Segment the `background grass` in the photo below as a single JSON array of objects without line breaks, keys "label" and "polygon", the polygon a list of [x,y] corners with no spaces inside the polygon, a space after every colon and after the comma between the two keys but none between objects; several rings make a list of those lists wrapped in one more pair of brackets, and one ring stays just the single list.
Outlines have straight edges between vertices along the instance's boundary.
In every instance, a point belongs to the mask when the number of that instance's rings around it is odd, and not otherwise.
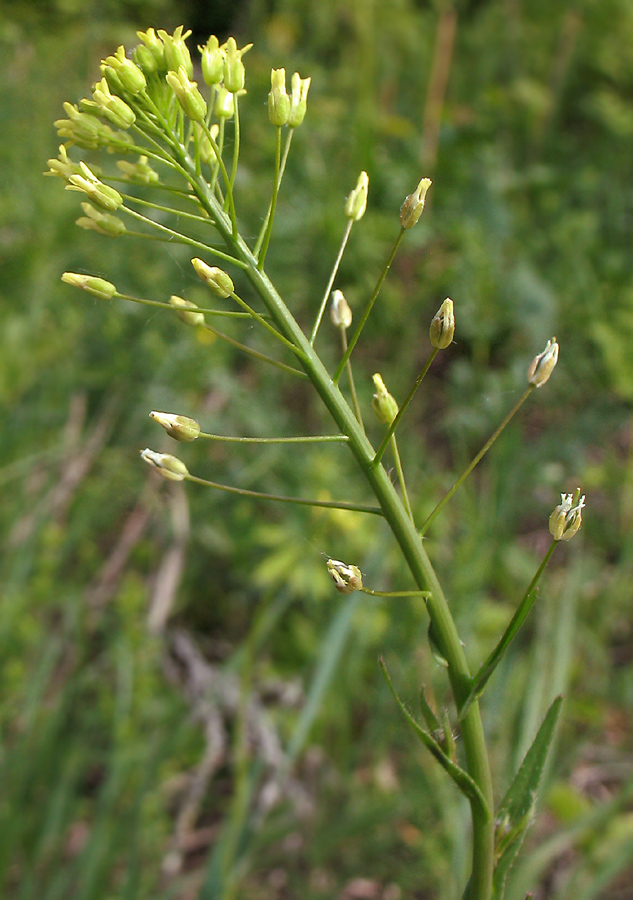
[{"label": "background grass", "polygon": [[[264,108],[271,65],[313,76],[308,115],[293,144],[267,266],[299,320],[310,324],[342,233],[342,203],[362,167],[370,174],[370,207],[345,256],[338,283],[355,309],[363,302],[395,234],[398,205],[423,174],[435,179],[427,211],[401,251],[353,359],[361,402],[368,408],[374,370],[401,399],[426,358],[428,321],[446,295],[456,302],[457,343],[437,361],[405,424],[400,446],[417,517],[422,521],[523,389],[526,364],[554,333],[562,346],[559,367],[435,524],[427,539],[473,662],[484,658],[526,586],[548,541],[545,522],[561,491],[583,486],[588,506],[582,532],[548,568],[536,613],[486,694],[484,710],[500,797],[553,695],[567,695],[544,800],[510,886],[510,897],[625,899],[633,888],[631,538],[632,258],[630,253],[633,110],[633,11],[627,0],[559,4],[494,0],[450,6],[406,0],[186,4],[155,0],[87,4],[53,0],[0,10],[0,254],[0,361],[1,616],[0,641],[0,894],[17,900],[162,898],[407,900],[459,896],[467,866],[467,811],[444,776],[406,731],[375,665],[380,652],[411,707],[423,680],[439,706],[450,701],[427,644],[424,604],[378,602],[333,596],[322,554],[358,562],[372,588],[403,587],[398,554],[381,524],[347,513],[279,508],[157,482],[138,462],[138,449],[161,444],[147,411],[164,409],[198,417],[206,430],[229,434],[308,433],[331,428],[309,393],[218,343],[203,345],[167,317],[84,299],[58,281],[63,270],[96,272],[127,292],[161,299],[175,292],[196,299],[188,255],[176,248],[102,238],[76,229],[77,199],[40,174],[58,146],[52,122],[97,79],[99,60],[140,28],[192,24],[198,44],[212,32],[252,41],[238,197],[243,221],[255,233],[269,196],[273,139]],[[198,444],[186,449],[189,469],[239,486],[312,496],[366,498],[343,447],[289,454],[283,447],[230,449]],[[338,350],[326,327],[318,340],[332,361]]]}]

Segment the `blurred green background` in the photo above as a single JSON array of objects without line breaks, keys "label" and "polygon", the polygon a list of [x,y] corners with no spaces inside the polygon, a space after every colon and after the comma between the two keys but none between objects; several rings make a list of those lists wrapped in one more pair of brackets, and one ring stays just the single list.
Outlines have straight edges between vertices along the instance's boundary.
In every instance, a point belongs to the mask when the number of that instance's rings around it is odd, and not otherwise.
[{"label": "blurred green background", "polygon": [[[59,282],[63,270],[99,273],[127,293],[159,299],[196,289],[188,254],[170,246],[105,238],[76,229],[78,198],[41,174],[60,143],[51,124],[99,78],[99,60],[146,27],[192,27],[191,48],[214,33],[256,43],[246,59],[249,95],[242,101],[244,142],[237,194],[242,221],[256,233],[270,194],[274,137],[264,110],[271,65],[312,76],[307,117],[293,144],[266,266],[301,323],[311,323],[344,229],[342,203],[363,167],[370,175],[370,207],[351,239],[337,283],[355,309],[363,304],[396,234],[398,206],[424,174],[435,180],[424,216],[403,246],[353,359],[362,404],[369,407],[374,370],[401,399],[426,359],[428,322],[446,295],[456,302],[457,342],[436,363],[402,430],[400,449],[421,522],[522,392],[527,364],[554,333],[562,346],[559,365],[433,527],[426,545],[443,579],[473,666],[489,651],[548,546],[547,519],[561,492],[582,486],[588,504],[582,532],[548,567],[535,613],[483,700],[499,798],[555,693],[567,696],[539,812],[509,886],[509,899],[615,900],[633,895],[633,501],[631,407],[633,396],[633,5],[627,0],[470,0],[343,0],[208,0],[24,0],[0,6],[0,405],[0,528],[0,896],[17,900],[210,900],[419,900],[460,897],[468,867],[468,811],[444,775],[406,729],[375,665],[380,652],[410,707],[423,680],[439,706],[448,702],[444,678],[427,647],[424,605],[336,596],[325,572],[324,554],[359,564],[372,588],[405,588],[397,549],[374,517],[266,505],[158,481],[137,458],[143,446],[174,451],[146,414],[153,408],[195,416],[209,432],[252,435],[311,433],[332,428],[308,391],[218,343],[204,344],[171,317],[89,299]],[[196,474],[245,487],[296,495],[368,499],[344,449],[231,448],[198,442],[181,454]],[[326,360],[339,353],[326,321],[319,339]]]}]

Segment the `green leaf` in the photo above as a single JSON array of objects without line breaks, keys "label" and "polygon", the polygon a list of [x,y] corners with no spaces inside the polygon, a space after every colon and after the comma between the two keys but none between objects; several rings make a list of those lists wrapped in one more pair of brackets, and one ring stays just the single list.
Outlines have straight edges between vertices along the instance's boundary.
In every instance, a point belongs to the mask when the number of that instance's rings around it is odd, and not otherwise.
[{"label": "green leaf", "polygon": [[469,774],[452,760],[444,751],[440,745],[430,733],[423,729],[421,725],[415,720],[395,690],[383,659],[379,658],[379,665],[387,683],[397,703],[410,726],[422,742],[448,773],[462,793],[471,801],[477,804],[488,821],[491,817],[491,812],[479,787]]},{"label": "green leaf", "polygon": [[515,859],[533,815],[539,786],[548,750],[551,743],[562,702],[562,697],[558,696],[551,705],[536,736],[499,808],[497,815],[495,846],[496,864],[493,881],[493,900],[503,900],[507,874]]}]

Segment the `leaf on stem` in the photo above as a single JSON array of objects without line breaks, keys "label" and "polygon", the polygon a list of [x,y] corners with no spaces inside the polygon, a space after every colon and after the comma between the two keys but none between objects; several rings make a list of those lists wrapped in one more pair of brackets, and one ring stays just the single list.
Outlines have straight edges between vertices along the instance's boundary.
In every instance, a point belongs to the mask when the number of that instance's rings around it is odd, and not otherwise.
[{"label": "leaf on stem", "polygon": [[379,665],[389,688],[405,718],[410,726],[422,742],[446,771],[463,794],[472,802],[476,803],[487,820],[490,820],[491,812],[479,787],[469,774],[454,762],[450,758],[431,734],[423,728],[413,717],[395,690],[383,659],[379,658]]},{"label": "leaf on stem", "polygon": [[558,696],[552,703],[530,748],[497,812],[495,843],[496,866],[493,878],[493,900],[503,900],[507,874],[517,855],[526,832],[532,818],[544,765],[562,703],[562,696]]}]

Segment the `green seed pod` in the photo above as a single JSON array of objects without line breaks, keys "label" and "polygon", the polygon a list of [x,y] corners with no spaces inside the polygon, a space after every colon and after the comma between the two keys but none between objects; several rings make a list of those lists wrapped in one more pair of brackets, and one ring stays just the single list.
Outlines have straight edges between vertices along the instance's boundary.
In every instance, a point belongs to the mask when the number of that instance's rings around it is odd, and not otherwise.
[{"label": "green seed pod", "polygon": [[427,178],[422,178],[414,192],[406,197],[400,211],[400,223],[402,227],[408,229],[412,227],[416,224],[420,217],[424,208],[426,194],[432,183],[431,179]]},{"label": "green seed pod", "polygon": [[327,569],[329,574],[332,579],[337,590],[342,593],[347,594],[361,590],[363,586],[362,574],[359,568],[353,565],[349,565],[337,560],[332,559],[328,559],[327,564]]},{"label": "green seed pod", "polygon": [[116,291],[115,285],[107,281],[96,276],[83,275],[75,273],[65,272],[61,277],[62,281],[73,286],[78,287],[84,290],[88,293],[100,299],[109,300],[115,295]]},{"label": "green seed pod", "polygon": [[182,321],[191,326],[196,327],[205,324],[205,318],[202,312],[195,312],[200,309],[195,303],[186,300],[176,295],[172,295],[169,301],[172,306],[178,310],[178,316]]},{"label": "green seed pod", "polygon": [[128,176],[130,180],[136,183],[145,185],[154,184],[159,182],[159,174],[148,164],[146,156],[141,155],[136,163],[131,163],[126,160],[117,161],[117,166],[121,172]]},{"label": "green seed pod", "polygon": [[229,275],[221,269],[217,267],[208,265],[202,260],[198,258],[193,258],[192,264],[196,272],[199,276],[209,287],[215,295],[221,298],[227,298],[234,292],[234,285]]},{"label": "green seed pod", "polygon": [[377,373],[373,375],[373,379],[376,391],[373,396],[372,402],[372,406],[379,421],[386,425],[391,425],[398,412],[398,405],[394,397],[388,392],[380,374]]},{"label": "green seed pod", "polygon": [[153,411],[148,415],[163,427],[170,437],[182,442],[190,442],[198,438],[201,430],[198,422],[191,418],[184,416]]},{"label": "green seed pod", "polygon": [[358,221],[362,218],[366,210],[368,193],[368,177],[367,172],[362,171],[358,178],[356,187],[351,192],[346,200],[345,207],[345,215],[349,218]]},{"label": "green seed pod", "polygon": [[234,114],[234,95],[227,90],[225,86],[217,86],[216,91],[213,111],[216,118],[231,118]]},{"label": "green seed pod", "polygon": [[[138,36],[143,43],[136,48],[135,53],[139,55],[136,60],[137,64],[145,71],[145,66],[147,66],[146,74],[156,71],[166,71],[167,67],[165,56],[165,48],[164,44],[157,35],[154,28],[148,28],[146,32],[137,31]],[[152,57],[152,62],[148,62],[148,54]]]},{"label": "green seed pod", "polygon": [[432,319],[429,332],[431,345],[437,349],[445,349],[452,343],[455,330],[455,322],[453,302],[449,297],[442,304],[436,315]]},{"label": "green seed pod", "polygon": [[189,473],[184,463],[176,457],[170,454],[157,453],[147,448],[141,452],[141,458],[151,466],[157,469],[164,478],[175,481],[183,481]]}]

